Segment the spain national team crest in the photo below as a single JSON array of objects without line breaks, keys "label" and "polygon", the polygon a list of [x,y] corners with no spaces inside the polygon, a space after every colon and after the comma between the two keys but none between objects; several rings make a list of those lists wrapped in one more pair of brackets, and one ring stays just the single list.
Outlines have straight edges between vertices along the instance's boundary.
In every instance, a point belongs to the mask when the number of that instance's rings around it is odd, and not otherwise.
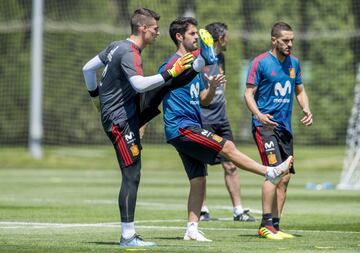
[{"label": "spain national team crest", "polygon": [[133,156],[138,156],[140,151],[139,150],[138,145],[133,143],[131,147],[130,146],[130,150]]},{"label": "spain national team crest", "polygon": [[272,165],[276,164],[277,163],[276,154],[273,154],[271,151],[267,156],[269,164]]},{"label": "spain national team crest", "polygon": [[214,134],[213,133],[212,138],[217,142],[219,143],[224,139],[218,135]]},{"label": "spain national team crest", "polygon": [[295,78],[295,69],[293,68],[289,68],[289,74],[290,78]]}]

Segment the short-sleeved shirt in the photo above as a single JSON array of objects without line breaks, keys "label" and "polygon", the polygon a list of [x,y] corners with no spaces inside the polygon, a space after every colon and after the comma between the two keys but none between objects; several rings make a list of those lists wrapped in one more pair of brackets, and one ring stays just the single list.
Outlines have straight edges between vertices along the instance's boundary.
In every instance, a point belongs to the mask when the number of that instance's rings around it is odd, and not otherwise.
[{"label": "short-sleeved shirt", "polygon": [[[227,122],[226,106],[225,93],[224,95],[225,90],[225,86],[221,83],[216,89],[214,97],[209,105],[205,106],[201,106],[201,112],[202,120],[203,124],[217,124]],[[218,54],[218,63],[204,67],[202,74],[206,73],[209,76],[215,76],[220,74],[220,66],[224,66],[224,59],[223,54]],[[203,78],[205,88],[209,87],[208,86],[208,82]]]},{"label": "short-sleeved shirt", "polygon": [[137,107],[136,98],[137,92],[132,87],[129,81],[129,78],[136,75],[143,75],[141,54],[141,50],[130,40],[114,41],[104,50],[100,52],[98,56],[105,66],[99,86],[99,97],[101,105],[101,113],[102,123],[106,131],[111,131],[112,124],[118,124],[130,118],[136,114]]},{"label": "short-sleeved shirt", "polygon": [[[301,71],[299,60],[294,55],[288,55],[282,63],[273,55],[269,52],[265,52],[254,59],[251,63],[247,76],[246,83],[252,84],[256,86],[256,91],[254,96],[257,106],[261,113],[273,115],[273,120],[279,124],[278,129],[292,133],[291,124],[291,117],[295,90],[295,86],[302,84]],[[263,125],[253,114],[252,121],[254,127],[261,126]]]},{"label": "short-sleeved shirt", "polygon": [[[200,107],[200,100],[199,96],[201,91],[205,88],[202,79],[199,73],[192,81],[185,85],[179,88],[175,89],[171,91],[166,94],[163,100],[163,112],[165,132],[165,136],[168,141],[179,136],[180,134],[178,129],[183,128],[190,126],[195,126],[201,128],[202,126]],[[160,66],[159,73],[160,73],[172,67],[173,65],[180,56],[177,54],[175,54],[170,57]]]}]

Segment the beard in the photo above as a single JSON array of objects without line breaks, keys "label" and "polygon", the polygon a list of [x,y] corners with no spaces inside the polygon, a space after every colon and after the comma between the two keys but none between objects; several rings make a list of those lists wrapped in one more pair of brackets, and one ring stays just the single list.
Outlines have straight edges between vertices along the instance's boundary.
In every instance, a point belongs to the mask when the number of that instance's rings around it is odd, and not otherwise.
[{"label": "beard", "polygon": [[277,50],[281,55],[286,57],[287,56],[291,54],[291,49],[286,50],[278,48]]},{"label": "beard", "polygon": [[184,47],[187,52],[191,52],[197,50],[199,48],[197,44],[197,41],[196,43],[192,43],[184,44]]}]

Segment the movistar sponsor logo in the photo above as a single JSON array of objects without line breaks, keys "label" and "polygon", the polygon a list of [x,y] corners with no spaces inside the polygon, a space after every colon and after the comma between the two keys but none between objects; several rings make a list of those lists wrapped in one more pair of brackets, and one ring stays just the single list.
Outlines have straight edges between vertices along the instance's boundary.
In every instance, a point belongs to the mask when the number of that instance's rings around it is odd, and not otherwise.
[{"label": "movistar sponsor logo", "polygon": [[291,90],[291,85],[290,81],[286,81],[285,84],[284,88],[279,81],[277,84],[276,82],[274,90],[275,91],[275,95],[277,96],[281,95],[279,96],[285,96],[286,94],[290,94]]},{"label": "movistar sponsor logo", "polygon": [[199,84],[199,82],[196,82],[196,84],[191,84],[190,89],[190,95],[192,100],[190,100],[190,104],[195,105],[199,104],[199,99],[198,99],[200,91]]},{"label": "movistar sponsor logo", "polygon": [[135,136],[133,132],[131,130],[128,134],[124,134],[126,135],[124,136],[127,143],[130,143],[134,141]]},{"label": "movistar sponsor logo", "polygon": [[290,103],[290,99],[284,98],[276,98],[272,100],[274,101],[272,102],[279,103]]},{"label": "movistar sponsor logo", "polygon": [[274,150],[275,145],[274,145],[273,141],[269,141],[271,142],[268,142],[264,144],[265,148],[266,151],[273,150]]},{"label": "movistar sponsor logo", "polygon": [[274,92],[277,97],[281,97],[279,98],[275,98],[274,97],[273,102],[278,103],[290,103],[290,99],[288,98],[282,98],[289,94],[291,94],[291,85],[290,81],[286,81],[284,86],[279,82],[276,83],[274,88]]}]

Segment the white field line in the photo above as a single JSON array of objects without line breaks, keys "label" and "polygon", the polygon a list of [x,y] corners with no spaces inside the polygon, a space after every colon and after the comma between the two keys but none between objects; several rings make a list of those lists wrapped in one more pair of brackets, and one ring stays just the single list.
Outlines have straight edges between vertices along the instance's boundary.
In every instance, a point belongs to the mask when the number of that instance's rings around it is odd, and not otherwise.
[{"label": "white field line", "polygon": [[[95,199],[93,200],[83,200],[69,201],[61,199],[61,200],[54,199],[36,198],[29,198],[23,199],[8,197],[0,197],[0,201],[7,201],[16,202],[20,201],[22,202],[45,203],[59,203],[63,204],[78,203],[76,204],[82,203],[94,205],[117,205],[117,200],[112,200],[108,199],[100,200]],[[172,203],[147,202],[142,202],[137,202],[137,206],[150,207],[155,207],[162,210],[177,210],[182,208],[186,210],[186,203],[182,204]],[[212,205],[208,208],[218,210],[231,210],[233,209],[230,205],[228,206],[216,205]],[[253,213],[258,214],[262,214],[261,210],[253,209],[248,207],[243,209],[249,209]]]},{"label": "white field line", "polygon": [[[47,229],[52,228],[52,229],[75,228],[121,228],[119,222],[86,224],[84,223],[51,223],[29,222],[7,221],[0,221],[0,229]],[[140,229],[163,230],[184,230],[187,228],[184,226],[155,226],[137,225],[136,228]],[[289,232],[294,233],[335,233],[356,234],[360,234],[360,231],[331,231],[309,230],[288,230]],[[201,228],[202,230],[217,231],[256,231],[256,229],[236,228],[214,228],[209,227],[205,228]],[[163,223],[172,222],[183,222],[185,225],[186,221],[184,220],[145,220],[141,221],[137,221],[136,224],[142,223],[146,223],[159,222]]]}]

